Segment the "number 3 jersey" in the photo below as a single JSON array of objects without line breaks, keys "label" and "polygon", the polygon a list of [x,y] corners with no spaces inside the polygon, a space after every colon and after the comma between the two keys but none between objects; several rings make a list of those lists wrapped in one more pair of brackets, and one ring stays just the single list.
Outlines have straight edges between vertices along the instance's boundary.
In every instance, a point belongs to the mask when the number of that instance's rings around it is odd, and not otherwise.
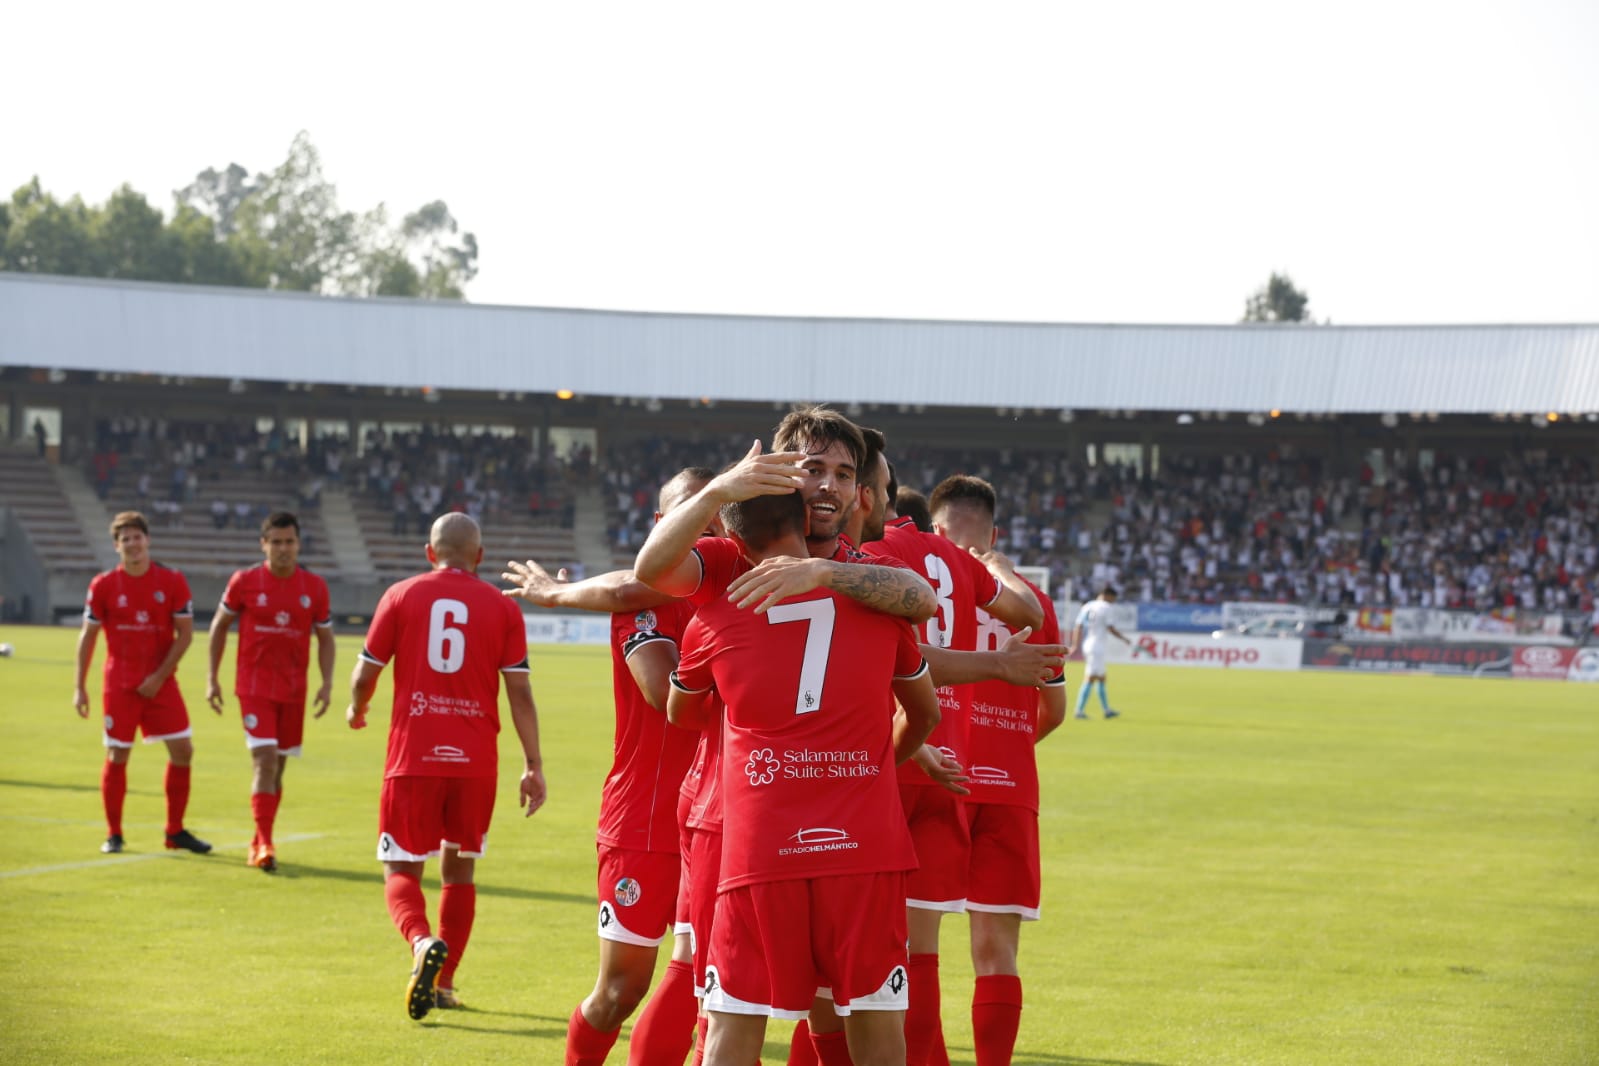
[{"label": "number 3 jersey", "polygon": [[528,672],[526,629],[517,603],[477,577],[459,569],[445,567],[392,585],[380,600],[361,653],[362,659],[381,667],[394,660],[393,699],[385,776],[494,777],[497,773],[497,736],[499,729],[499,674]]},{"label": "number 3 jersey", "polygon": [[724,836],[720,890],[768,881],[914,869],[917,860],[900,810],[892,747],[893,679],[915,677],[927,668],[909,624],[821,588],[790,599],[759,615],[718,598],[702,607],[687,627],[674,686],[693,693],[715,688],[725,704],[721,776]]}]

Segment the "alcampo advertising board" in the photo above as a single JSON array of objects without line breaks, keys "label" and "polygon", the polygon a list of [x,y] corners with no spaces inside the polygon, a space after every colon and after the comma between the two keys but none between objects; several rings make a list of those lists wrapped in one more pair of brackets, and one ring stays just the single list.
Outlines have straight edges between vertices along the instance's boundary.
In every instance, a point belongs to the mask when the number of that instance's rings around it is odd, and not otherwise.
[{"label": "alcampo advertising board", "polygon": [[1139,633],[1127,634],[1133,643],[1129,646],[1113,639],[1109,640],[1108,659],[1113,662],[1219,669],[1270,670],[1298,670],[1301,664],[1301,639],[1243,638],[1224,638],[1176,633]]}]

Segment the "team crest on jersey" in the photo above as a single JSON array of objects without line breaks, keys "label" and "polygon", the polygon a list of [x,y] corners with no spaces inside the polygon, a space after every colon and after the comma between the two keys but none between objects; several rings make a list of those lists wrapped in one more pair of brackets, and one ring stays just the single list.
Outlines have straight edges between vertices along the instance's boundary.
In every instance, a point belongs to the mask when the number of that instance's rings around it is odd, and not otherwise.
[{"label": "team crest on jersey", "polygon": [[299,601],[302,608],[308,609],[311,605],[311,601],[308,595],[303,594],[299,597]]},{"label": "team crest on jersey", "polygon": [[165,601],[164,591],[156,590],[153,596],[156,603],[164,603]]},{"label": "team crest on jersey", "polygon": [[635,617],[635,626],[637,630],[644,632],[654,632],[658,626],[658,620],[656,614],[651,610],[646,609],[638,613]]},{"label": "team crest on jersey", "polygon": [[278,626],[285,626],[289,624],[291,617],[289,613],[285,611],[278,611],[275,616],[275,621]]},{"label": "team crest on jersey", "polygon": [[642,890],[638,881],[630,877],[624,877],[616,883],[614,891],[616,901],[620,906],[629,907],[635,905],[641,897]]},{"label": "team crest on jersey", "polygon": [[252,730],[258,725],[258,719],[256,715],[252,714],[246,714],[243,719],[243,723],[246,729]]},{"label": "team crest on jersey", "polygon": [[266,607],[268,603],[268,596],[264,593],[259,593],[257,599],[257,606]]}]

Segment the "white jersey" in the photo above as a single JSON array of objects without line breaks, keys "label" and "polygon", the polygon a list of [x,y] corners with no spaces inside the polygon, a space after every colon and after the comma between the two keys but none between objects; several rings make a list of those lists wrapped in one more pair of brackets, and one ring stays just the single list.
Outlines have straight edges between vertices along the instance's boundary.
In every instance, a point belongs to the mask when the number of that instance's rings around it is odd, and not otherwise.
[{"label": "white jersey", "polygon": [[1097,598],[1082,605],[1076,619],[1075,626],[1082,628],[1084,647],[1095,646],[1104,641],[1111,623],[1112,603]]}]

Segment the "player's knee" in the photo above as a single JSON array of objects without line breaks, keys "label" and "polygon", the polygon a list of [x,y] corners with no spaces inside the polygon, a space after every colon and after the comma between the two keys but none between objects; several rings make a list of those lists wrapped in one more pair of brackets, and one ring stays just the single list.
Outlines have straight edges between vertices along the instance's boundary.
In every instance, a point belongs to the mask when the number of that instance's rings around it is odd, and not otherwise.
[{"label": "player's knee", "polygon": [[603,1031],[614,1029],[630,1016],[645,996],[649,986],[650,974],[623,969],[601,975],[583,1013],[594,1027]]}]

